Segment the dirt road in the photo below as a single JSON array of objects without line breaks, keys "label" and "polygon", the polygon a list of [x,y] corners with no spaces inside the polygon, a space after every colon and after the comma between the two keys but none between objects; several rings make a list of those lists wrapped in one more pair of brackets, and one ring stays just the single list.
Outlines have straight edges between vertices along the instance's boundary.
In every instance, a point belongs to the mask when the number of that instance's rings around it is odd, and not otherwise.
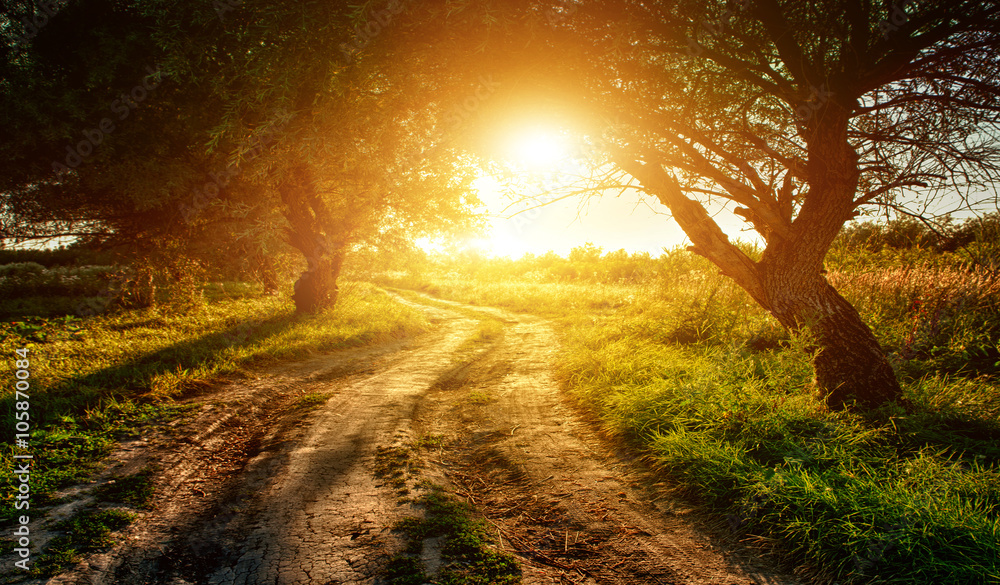
[{"label": "dirt road", "polygon": [[[422,513],[413,500],[421,485],[438,484],[474,505],[498,540],[496,548],[517,557],[523,583],[698,584],[794,583],[725,537],[703,528],[696,514],[656,490],[626,455],[613,453],[559,391],[551,363],[558,342],[550,325],[540,319],[495,310],[407,301],[427,312],[435,330],[414,339],[319,356],[268,371],[256,380],[220,386],[192,399],[200,405],[194,416],[120,448],[104,478],[124,475],[152,465],[159,470],[156,496],[150,509],[124,533],[123,545],[91,558],[48,583],[256,585],[384,583],[387,561],[405,546],[403,536],[392,528],[401,518]],[[391,448],[415,455],[405,474],[387,478],[381,459]],[[421,557],[429,575],[438,570],[440,543],[428,538]],[[481,326],[481,318],[495,318],[491,329]]]}]

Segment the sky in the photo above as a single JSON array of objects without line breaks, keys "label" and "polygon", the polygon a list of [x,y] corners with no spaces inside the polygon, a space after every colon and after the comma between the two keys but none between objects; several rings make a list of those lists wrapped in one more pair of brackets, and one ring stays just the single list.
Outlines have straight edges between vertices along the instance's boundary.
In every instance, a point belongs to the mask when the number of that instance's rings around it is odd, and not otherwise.
[{"label": "sky", "polygon": [[[541,255],[551,250],[564,257],[573,248],[592,243],[607,252],[623,249],[629,252],[648,252],[656,257],[665,250],[691,243],[669,215],[667,208],[654,198],[630,188],[622,193],[616,190],[586,199],[580,195],[538,206],[538,202],[514,204],[516,195],[506,194],[501,182],[483,173],[473,184],[485,206],[481,211],[489,217],[489,233],[467,243],[489,255],[519,258],[526,253]],[[561,173],[580,173],[581,162],[567,145],[567,132],[536,125],[511,132],[500,150],[522,177],[544,176],[559,184]],[[738,216],[707,203],[706,208],[730,239],[761,243],[761,238]],[[957,220],[972,214],[967,210],[958,210],[961,206],[957,198],[943,197],[928,210],[933,215],[949,213]],[[997,193],[975,193],[972,200],[996,201]],[[540,201],[550,201],[552,196],[543,195],[541,186],[533,188]],[[875,217],[861,217],[866,221]]]},{"label": "sky", "polygon": [[[552,251],[564,256],[573,248],[592,243],[607,252],[623,249],[630,253],[647,252],[657,257],[663,250],[690,243],[660,202],[633,189],[609,191],[600,196],[576,196],[539,205],[535,203],[514,203],[514,195],[506,194],[502,183],[490,175],[482,174],[473,184],[484,206],[482,210],[489,219],[489,233],[468,243],[489,255],[518,258],[527,253],[539,255]],[[522,169],[521,177],[532,177],[532,173],[552,177],[561,172],[580,172],[580,161],[572,162],[571,150],[561,141],[565,134],[549,129],[535,127],[513,134],[505,148],[510,162]],[[724,231],[733,239],[753,240],[755,235],[741,230],[747,226],[739,218],[723,211],[716,219]],[[553,197],[541,194],[540,201],[550,201]],[[542,187],[535,187],[534,193],[543,193]]]},{"label": "sky", "polygon": [[485,237],[469,243],[490,255],[518,258],[529,252],[538,255],[550,250],[564,256],[573,248],[591,243],[607,251],[623,249],[629,252],[649,252],[655,256],[660,254],[664,248],[671,248],[685,242],[684,234],[669,217],[664,206],[651,198],[640,196],[632,189],[616,198],[617,192],[587,199],[576,197],[553,202],[530,210],[531,203],[509,207],[511,200],[500,193],[494,181],[485,178],[477,181],[479,197],[486,204],[490,233]]}]

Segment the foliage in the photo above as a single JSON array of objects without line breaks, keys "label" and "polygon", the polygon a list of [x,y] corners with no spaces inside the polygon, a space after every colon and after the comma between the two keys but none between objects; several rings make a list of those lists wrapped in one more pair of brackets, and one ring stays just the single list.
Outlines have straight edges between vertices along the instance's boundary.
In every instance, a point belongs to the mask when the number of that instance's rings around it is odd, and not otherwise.
[{"label": "foliage", "polygon": [[[345,258],[359,245],[381,245],[426,234],[466,229],[477,222],[471,210],[477,202],[470,184],[473,177],[470,159],[431,135],[440,123],[439,105],[423,91],[434,82],[422,68],[399,67],[401,60],[385,55],[380,38],[364,51],[345,52],[344,47],[364,24],[375,21],[404,30],[404,7],[392,2],[387,8],[333,3],[272,3],[262,10],[234,10],[222,23],[209,11],[186,2],[161,0],[143,5],[156,19],[154,39],[167,52],[169,66],[182,84],[208,88],[226,104],[214,113],[217,121],[207,140],[209,150],[228,153],[232,165],[241,169],[247,184],[258,191],[246,203],[275,226],[282,239],[301,253],[307,263],[294,295],[298,309],[310,313],[336,300],[336,282]],[[283,130],[263,158],[253,149],[268,121],[281,112]],[[195,227],[204,228],[215,221],[208,213],[194,218]],[[192,66],[202,60],[208,67]],[[412,64],[423,58],[411,55]]]},{"label": "foliage", "polygon": [[[853,260],[864,262],[867,258],[856,252],[863,249],[871,254],[913,258],[922,256],[929,261],[947,260],[955,264],[971,268],[981,267],[996,270],[1000,259],[1000,213],[991,213],[967,218],[957,224],[951,217],[946,217],[933,228],[915,218],[905,216],[885,223],[862,221],[849,223],[838,236],[827,259],[828,265],[845,268],[845,262]],[[951,255],[941,255],[944,251]]]},{"label": "foliage", "polygon": [[0,249],[0,264],[12,264],[24,262],[34,262],[48,268],[56,266],[65,266],[108,265],[113,264],[115,259],[111,254],[76,246],[67,247],[63,246],[56,248],[24,249]]},{"label": "foliage", "polygon": [[118,271],[117,267],[109,266],[56,267],[47,269],[39,264],[31,262],[0,265],[0,295],[9,298],[39,296],[96,296],[105,290]]}]

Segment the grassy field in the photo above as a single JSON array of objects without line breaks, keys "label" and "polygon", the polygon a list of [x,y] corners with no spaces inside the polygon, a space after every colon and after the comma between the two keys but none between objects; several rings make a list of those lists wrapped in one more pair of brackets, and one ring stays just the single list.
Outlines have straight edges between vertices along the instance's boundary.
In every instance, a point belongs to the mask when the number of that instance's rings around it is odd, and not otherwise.
[{"label": "grassy field", "polygon": [[222,377],[237,376],[248,369],[320,351],[364,344],[422,330],[428,326],[421,313],[398,303],[370,283],[342,283],[338,304],[330,312],[310,317],[296,317],[290,299],[263,295],[244,284],[207,287],[205,301],[194,305],[118,312],[87,317],[32,318],[0,324],[0,379],[5,380],[0,407],[0,465],[1,518],[6,520],[14,516],[14,434],[16,349],[28,349],[30,448],[35,457],[31,483],[33,508],[48,503],[56,489],[85,478],[121,437],[138,432],[143,424],[176,416],[181,410],[172,400]]},{"label": "grassy field", "polygon": [[560,366],[574,396],[599,416],[608,430],[631,444],[690,497],[715,512],[723,525],[750,540],[769,547],[817,581],[848,583],[1000,583],[1000,297],[1000,280],[989,270],[964,267],[958,259],[920,251],[857,255],[841,253],[830,267],[830,279],[858,307],[886,349],[914,406],[913,411],[885,410],[864,415],[828,412],[811,392],[812,371],[803,348],[808,340],[790,337],[742,291],[697,257],[678,250],[659,258],[606,254],[592,248],[575,250],[567,261],[548,255],[516,261],[457,258],[375,277],[378,283],[428,292],[442,298],[544,315],[557,322],[564,343]]}]

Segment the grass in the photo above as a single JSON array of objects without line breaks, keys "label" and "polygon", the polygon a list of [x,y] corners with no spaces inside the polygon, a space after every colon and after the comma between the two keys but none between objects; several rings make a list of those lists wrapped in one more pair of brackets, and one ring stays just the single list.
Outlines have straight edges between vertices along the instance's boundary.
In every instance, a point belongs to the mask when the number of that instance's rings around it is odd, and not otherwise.
[{"label": "grass", "polygon": [[[512,556],[493,550],[493,542],[485,523],[474,516],[473,510],[468,504],[458,501],[437,486],[430,486],[430,490],[418,499],[416,504],[423,509],[423,516],[403,519],[395,528],[406,536],[408,543],[406,551],[391,560],[387,573],[387,581],[393,585],[431,583],[439,585],[512,585],[520,582],[520,570]],[[425,573],[419,559],[426,538],[442,538],[441,555],[441,570],[437,576],[430,576]]]},{"label": "grass", "polygon": [[110,509],[106,510],[89,510],[59,524],[55,528],[63,533],[49,542],[46,552],[34,559],[31,569],[31,575],[37,577],[48,577],[56,574],[64,567],[78,561],[83,554],[101,550],[114,544],[115,540],[112,533],[127,527],[135,518],[134,514],[121,510]]},{"label": "grass", "polygon": [[[373,470],[373,476],[381,481],[381,485],[393,487],[400,503],[411,503],[420,511],[420,515],[403,518],[393,528],[404,537],[404,550],[390,559],[383,576],[386,583],[393,585],[514,585],[520,582],[520,570],[514,557],[494,550],[494,543],[485,522],[477,517],[473,507],[457,499],[440,486],[425,479],[417,479],[422,468],[421,451],[442,448],[446,441],[443,435],[424,435],[411,443],[389,446],[377,446]],[[433,575],[427,573],[424,559],[431,551],[424,551],[428,539],[437,539],[439,562]],[[419,496],[411,496],[408,481],[412,483]]]},{"label": "grass", "polygon": [[316,408],[325,403],[330,397],[330,393],[309,393],[301,395],[297,402],[298,407],[307,409]]},{"label": "grass", "polygon": [[147,508],[155,490],[153,482],[154,469],[148,468],[133,475],[119,477],[99,487],[94,493],[97,499],[105,502],[126,504],[138,508]]},{"label": "grass", "polygon": [[721,525],[737,535],[767,545],[808,576],[845,583],[1000,583],[1000,312],[999,279],[981,270],[968,270],[945,255],[916,254],[884,263],[840,253],[829,277],[860,310],[889,354],[913,408],[858,414],[829,412],[812,394],[812,369],[803,349],[805,341],[787,335],[741,291],[710,266],[685,252],[675,251],[659,259],[635,258],[631,271],[620,255],[606,258],[619,275],[640,274],[644,277],[601,279],[594,256],[560,263],[549,256],[519,261],[488,260],[462,265],[455,260],[417,274],[379,275],[376,281],[429,292],[445,299],[538,314],[555,320],[562,335],[562,373],[571,393],[597,414],[611,433],[632,445],[686,494],[717,514]]},{"label": "grass", "polygon": [[[0,324],[0,370],[0,380],[14,380],[16,349],[28,348],[30,383],[30,448],[35,457],[32,478],[31,509],[51,504],[55,490],[85,479],[121,437],[140,432],[143,426],[175,417],[185,411],[172,400],[200,391],[211,381],[314,352],[359,345],[423,330],[427,325],[421,313],[399,303],[369,283],[345,283],[336,306],[327,313],[306,317],[296,316],[290,300],[256,294],[213,294],[201,305],[174,310],[169,307],[98,315],[84,319],[36,319]],[[0,517],[5,520],[13,517],[13,446],[2,442],[0,449],[0,490],[3,495]],[[0,437],[11,441],[14,434],[15,397],[11,386],[6,386],[0,401]],[[303,406],[317,403],[319,397],[303,397]]]}]

